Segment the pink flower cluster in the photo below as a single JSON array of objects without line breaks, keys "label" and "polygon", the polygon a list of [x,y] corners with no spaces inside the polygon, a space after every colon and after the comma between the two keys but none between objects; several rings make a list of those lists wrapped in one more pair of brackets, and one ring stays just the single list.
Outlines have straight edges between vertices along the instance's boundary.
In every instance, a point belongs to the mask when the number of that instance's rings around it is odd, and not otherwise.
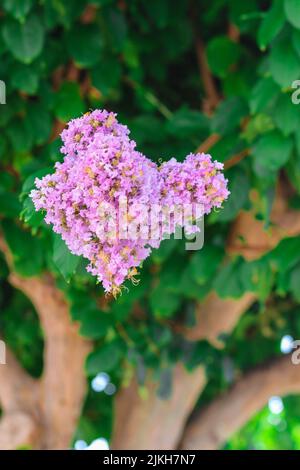
[{"label": "pink flower cluster", "polygon": [[[142,261],[148,257],[153,247],[158,247],[165,234],[173,233],[177,225],[181,225],[191,233],[198,230],[194,219],[210,212],[213,207],[221,207],[222,203],[228,196],[227,181],[221,172],[223,165],[211,159],[210,155],[200,154],[190,154],[182,164],[173,159],[158,166],[137,150],[135,142],[129,138],[129,129],[117,122],[115,114],[102,110],[95,110],[69,122],[68,126],[62,133],[63,146],[61,150],[65,155],[63,163],[56,163],[54,173],[36,180],[36,189],[30,193],[36,209],[46,211],[45,221],[53,226],[53,230],[60,234],[73,254],[81,255],[89,260],[88,270],[102,283],[105,290],[116,295],[125,279],[133,279]],[[195,206],[200,204],[201,214],[196,217],[193,209],[189,218],[184,218],[181,211],[175,209],[185,205]],[[166,224],[160,212],[153,223],[153,207],[171,208],[171,216]],[[136,236],[119,236],[125,225],[138,227]],[[121,206],[126,201],[126,214],[112,221],[114,210],[120,216]],[[151,233],[146,228],[152,224]]]}]

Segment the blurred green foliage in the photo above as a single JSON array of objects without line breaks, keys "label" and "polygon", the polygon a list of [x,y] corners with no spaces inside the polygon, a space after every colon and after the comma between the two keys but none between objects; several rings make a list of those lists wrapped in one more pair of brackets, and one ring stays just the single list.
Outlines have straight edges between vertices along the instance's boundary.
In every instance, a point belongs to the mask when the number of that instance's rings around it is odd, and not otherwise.
[{"label": "blurred green foliage", "polygon": [[[283,334],[299,337],[300,238],[284,239],[280,245],[257,261],[248,262],[241,257],[226,258],[225,244],[230,225],[241,209],[251,209],[250,191],[257,190],[261,201],[255,208],[257,217],[268,225],[275,184],[280,175],[288,178],[294,189],[293,207],[300,208],[300,141],[299,136],[300,108],[291,103],[292,83],[300,77],[300,2],[296,0],[215,0],[211,2],[177,0],[175,9],[173,0],[22,0],[3,0],[1,7],[0,32],[0,79],[6,83],[7,105],[0,105],[0,214],[1,228],[13,253],[15,269],[23,276],[37,276],[46,270],[51,271],[70,302],[72,319],[80,321],[82,334],[95,340],[95,349],[87,359],[86,370],[90,380],[99,372],[106,371],[117,386],[135,372],[142,387],[147,369],[151,368],[160,381],[159,394],[165,399],[172,391],[172,367],[180,360],[190,369],[202,364],[207,366],[209,382],[201,403],[210,400],[228,387],[239,373],[280,352],[279,345]],[[214,158],[225,162],[245,148],[251,148],[250,155],[226,172],[232,194],[221,212],[212,214],[206,221],[206,239],[204,249],[198,252],[185,252],[183,241],[167,240],[143,265],[140,284],[114,301],[102,302],[103,291],[86,272],[84,261],[73,257],[36,212],[28,195],[34,184],[34,177],[46,174],[56,161],[61,159],[58,132],[68,120],[94,107],[104,107],[117,112],[121,121],[128,124],[140,150],[158,162],[174,156],[181,159],[214,132],[222,137],[210,150]],[[8,269],[1,257],[0,326],[3,334],[29,372],[36,376],[42,373],[43,338],[34,309],[22,295],[7,285]],[[246,292],[255,292],[259,299],[226,341],[225,350],[217,351],[206,342],[189,342],[173,329],[174,322],[193,327],[196,302],[203,300],[213,289],[223,298],[238,298]],[[287,427],[280,434],[268,423],[268,413],[265,409],[228,445],[237,449],[254,446],[299,448],[299,426],[295,417],[300,402],[294,397],[285,410]],[[108,438],[111,430],[111,397],[90,390],[76,436],[89,442],[100,435]],[[206,95],[203,78],[198,68],[195,46],[195,31],[201,36],[207,60],[222,99],[214,113],[210,116],[202,110]],[[232,377],[228,381],[223,360],[229,357],[232,364]],[[227,31],[231,24],[240,32],[233,40]]]}]

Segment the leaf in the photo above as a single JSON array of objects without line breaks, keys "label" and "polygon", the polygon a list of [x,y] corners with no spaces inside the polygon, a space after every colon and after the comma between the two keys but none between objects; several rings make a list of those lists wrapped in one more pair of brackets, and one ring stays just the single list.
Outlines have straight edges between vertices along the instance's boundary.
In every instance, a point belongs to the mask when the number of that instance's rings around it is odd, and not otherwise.
[{"label": "leaf", "polygon": [[35,172],[29,176],[27,178],[24,182],[22,188],[21,198],[29,194],[29,193],[35,186],[35,179],[37,178],[41,178],[46,175],[54,171],[52,167],[46,167],[48,168],[43,168]]},{"label": "leaf", "polygon": [[32,66],[28,66],[21,64],[17,64],[15,68],[13,69],[11,77],[11,85],[15,88],[20,90],[28,94],[32,95],[36,93],[38,88],[39,77],[37,73]]},{"label": "leaf", "polygon": [[274,279],[274,274],[269,263],[267,258],[262,258],[262,259],[249,262],[244,262],[241,267],[239,274],[243,287],[244,292],[250,291],[256,293],[258,297],[261,301],[265,301],[268,297],[271,291],[273,285]]},{"label": "leaf", "polygon": [[27,118],[30,125],[33,136],[34,141],[36,145],[40,145],[46,142],[49,138],[51,133],[52,127],[52,123],[51,116],[48,110],[40,103],[36,102],[37,103],[31,103],[28,109],[27,114]]},{"label": "leaf", "polygon": [[65,243],[62,239],[60,235],[54,233],[53,254],[53,259],[54,263],[64,278],[68,282],[72,276],[75,272],[80,259],[79,257],[72,254],[67,247]]},{"label": "leaf", "polygon": [[216,219],[221,222],[227,222],[234,219],[240,210],[245,207],[248,201],[248,196],[250,189],[250,184],[249,179],[247,175],[243,169],[236,167],[230,171],[228,176],[229,184],[229,189],[231,193],[222,210],[216,215]]},{"label": "leaf", "polygon": [[19,216],[22,207],[17,196],[13,193],[12,193],[5,191],[0,188],[0,213],[2,216],[14,218]]},{"label": "leaf", "polygon": [[243,262],[241,258],[239,258],[222,267],[221,269],[214,279],[213,286],[217,293],[221,298],[237,298],[241,297],[244,292],[244,287],[240,275],[240,268]]},{"label": "leaf", "polygon": [[279,243],[275,249],[274,249],[267,255],[278,271],[286,271],[293,268],[300,260],[300,237],[290,237],[284,239]]},{"label": "leaf", "polygon": [[225,77],[231,65],[235,64],[238,60],[240,55],[240,46],[234,42],[230,40],[227,36],[219,36],[209,41],[206,52],[209,66],[213,74],[217,75],[219,77]]},{"label": "leaf", "polygon": [[167,124],[166,129],[171,135],[181,138],[189,137],[195,135],[204,129],[208,129],[209,122],[207,117],[202,113],[198,111],[190,109],[182,108],[173,113]]},{"label": "leaf", "polygon": [[257,142],[254,146],[252,150],[252,154],[254,158],[259,165],[268,169],[272,171],[277,170],[284,166],[287,162],[291,154],[293,143],[291,139],[285,138],[282,134],[277,131],[272,131],[268,133],[261,136]]},{"label": "leaf", "polygon": [[251,143],[260,135],[268,132],[274,129],[275,125],[271,117],[271,116],[261,113],[250,118],[242,135],[244,139]]},{"label": "leaf", "polygon": [[294,153],[293,153],[292,157],[289,161],[286,168],[287,170],[288,176],[291,182],[295,188],[298,192],[300,195],[300,160],[299,156]]},{"label": "leaf", "polygon": [[288,136],[299,128],[300,122],[300,110],[298,106],[292,103],[290,94],[281,94],[275,104],[274,109],[274,121],[278,128],[280,129],[284,136]]},{"label": "leaf", "polygon": [[203,285],[211,279],[212,279],[218,267],[222,260],[223,256],[223,251],[221,248],[210,245],[204,245],[203,249],[198,251],[193,255],[189,264],[189,272],[191,276],[199,285]]},{"label": "leaf", "polygon": [[221,135],[225,135],[230,133],[240,126],[241,121],[244,116],[248,113],[248,109],[246,104],[244,100],[238,97],[232,97],[228,99],[221,102],[217,108],[215,113],[211,121],[212,130],[217,133],[220,133]]},{"label": "leaf", "polygon": [[290,87],[294,81],[300,77],[300,60],[298,56],[291,45],[289,40],[285,39],[278,42],[273,46],[270,55],[270,71],[273,78],[280,86],[285,88]]},{"label": "leaf", "polygon": [[67,45],[69,53],[79,67],[91,67],[100,61],[103,43],[101,32],[101,28],[96,24],[82,25],[75,24],[67,37]]},{"label": "leaf", "polygon": [[84,315],[81,318],[80,334],[89,338],[94,339],[100,338],[105,336],[112,325],[112,316],[97,309],[93,310],[91,309],[86,311]]},{"label": "leaf", "polygon": [[274,0],[270,9],[266,14],[259,28],[258,33],[258,37],[257,41],[261,50],[265,50],[270,43],[278,34],[281,30],[285,22],[285,17],[284,19],[282,0]]},{"label": "leaf", "polygon": [[64,122],[66,122],[71,119],[77,117],[84,111],[84,104],[81,98],[80,93],[79,84],[72,82],[64,82],[59,90],[56,95],[56,100],[54,108],[55,113],[58,118]]},{"label": "leaf", "polygon": [[31,63],[35,58],[39,56],[42,50],[44,42],[44,29],[38,16],[32,14],[22,23],[12,19],[8,19],[3,26],[3,38],[8,48],[16,59],[27,64]]},{"label": "leaf", "polygon": [[300,302],[300,264],[296,265],[298,266],[295,266],[290,275],[290,284],[289,286],[290,290],[294,297],[297,302]]},{"label": "leaf", "polygon": [[33,142],[33,137],[29,122],[25,119],[16,119],[11,123],[7,129],[7,133],[9,137],[14,150],[17,152],[24,152],[28,151],[32,148]]},{"label": "leaf", "polygon": [[94,351],[87,357],[86,366],[86,370],[89,375],[95,375],[101,372],[108,372],[116,367],[120,361],[122,356],[123,350],[123,346],[120,340],[116,339],[103,345]]},{"label": "leaf", "polygon": [[294,48],[299,57],[300,55],[300,30],[294,30],[292,33],[292,44]]},{"label": "leaf", "polygon": [[300,2],[297,0],[284,0],[284,9],[286,17],[291,24],[296,28],[300,29]]},{"label": "leaf", "polygon": [[266,77],[268,78],[263,78],[259,80],[253,89],[250,99],[250,109],[252,115],[259,112],[264,112],[276,98],[278,96],[279,88],[278,86],[271,77]]},{"label": "leaf", "polygon": [[29,12],[33,5],[33,0],[3,0],[3,6],[4,10],[11,14],[15,18],[20,21],[24,21],[24,20],[26,16]]},{"label": "leaf", "polygon": [[35,229],[40,226],[43,222],[44,218],[44,213],[43,215],[42,211],[37,212],[31,198],[27,196],[24,200],[23,203],[23,208],[20,214],[20,219],[24,221],[24,223],[31,227]]},{"label": "leaf", "polygon": [[116,58],[110,57],[102,61],[91,70],[91,76],[93,85],[105,96],[107,96],[113,90],[117,88],[119,84],[121,77],[121,66]]},{"label": "leaf", "polygon": [[10,220],[5,220],[2,224],[5,237],[13,256],[14,266],[17,272],[23,276],[32,276],[41,274],[41,272],[44,266],[44,248],[40,239],[32,237],[30,233],[22,230]]},{"label": "leaf", "polygon": [[152,292],[149,300],[151,309],[155,317],[160,318],[168,318],[172,316],[176,311],[179,307],[180,303],[180,296],[175,293],[166,290],[162,284],[160,284],[154,288]]}]

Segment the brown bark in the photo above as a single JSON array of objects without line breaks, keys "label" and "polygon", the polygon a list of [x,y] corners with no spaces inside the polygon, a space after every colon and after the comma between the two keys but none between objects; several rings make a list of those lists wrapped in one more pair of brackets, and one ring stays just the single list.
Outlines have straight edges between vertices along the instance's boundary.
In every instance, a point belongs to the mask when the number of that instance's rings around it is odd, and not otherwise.
[{"label": "brown bark", "polygon": [[37,381],[29,376],[23,369],[15,358],[12,352],[6,346],[6,365],[0,365],[0,401],[3,412],[3,416],[0,421],[0,449],[6,449],[11,450],[21,447],[25,445],[34,447],[39,435],[40,419],[38,407],[36,407],[39,391],[39,385]]},{"label": "brown bark", "polygon": [[[13,431],[18,420],[23,420],[22,432],[17,441],[24,439],[24,443],[19,441],[18,446],[29,445],[35,448],[61,449],[69,446],[80,414],[86,386],[86,379],[84,373],[84,362],[86,355],[90,348],[90,343],[81,337],[78,332],[78,325],[71,322],[68,305],[62,294],[55,286],[54,280],[48,274],[41,277],[23,278],[13,271],[12,258],[3,238],[0,238],[0,249],[5,253],[8,263],[12,270],[9,279],[12,285],[23,292],[31,301],[39,316],[45,339],[43,376],[38,380],[33,380],[19,365],[9,351],[7,355],[7,365],[0,365],[0,400],[5,413],[0,428],[0,448],[4,449],[15,444],[15,435],[4,436],[4,432]],[[40,431],[36,432],[38,426]]]},{"label": "brown bark", "polygon": [[213,291],[207,298],[203,304],[199,303],[197,307],[197,324],[192,328],[186,329],[184,335],[190,340],[199,340],[206,339],[212,343],[215,347],[219,347],[223,344],[219,337],[221,334],[231,332],[242,314],[255,302],[256,298],[255,294],[251,293],[245,293],[242,297],[237,300],[231,299],[220,299]]},{"label": "brown bark", "polygon": [[292,363],[290,356],[285,356],[263,366],[258,367],[247,374],[238,381],[227,393],[219,397],[198,414],[189,424],[184,433],[180,448],[189,450],[200,449],[218,449],[223,444],[237,431],[258,411],[266,404],[271,396],[283,396],[291,394],[300,393],[300,370],[299,366]]},{"label": "brown bark", "polygon": [[[180,439],[181,424],[186,421],[192,410],[199,393],[199,388],[203,387],[205,383],[205,374],[201,368],[189,373],[180,365],[176,365],[174,372],[174,385],[170,399],[164,400],[157,398],[156,391],[156,384],[149,381],[146,398],[142,398],[139,394],[138,387],[135,381],[132,381],[129,387],[124,389],[118,398],[115,411],[116,418],[115,420],[114,438],[112,446],[115,449],[145,449],[149,448],[160,449],[169,449],[174,448],[174,444]],[[184,395],[185,399],[181,400]]]}]

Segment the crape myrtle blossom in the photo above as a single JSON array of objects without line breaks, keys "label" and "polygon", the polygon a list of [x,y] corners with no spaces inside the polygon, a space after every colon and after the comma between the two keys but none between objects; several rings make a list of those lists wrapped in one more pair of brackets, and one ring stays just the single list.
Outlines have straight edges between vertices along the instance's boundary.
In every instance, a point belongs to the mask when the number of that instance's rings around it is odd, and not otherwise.
[{"label": "crape myrtle blossom", "polygon": [[[189,154],[183,163],[179,163],[173,158],[159,167],[152,161],[136,150],[136,143],[130,139],[128,127],[117,122],[116,114],[101,110],[96,110],[71,121],[61,135],[63,142],[61,151],[64,155],[63,163],[55,163],[55,172],[35,181],[36,189],[32,190],[31,197],[37,210],[45,210],[45,222],[53,225],[53,230],[61,235],[71,252],[76,255],[81,255],[89,260],[88,270],[101,282],[106,292],[111,292],[115,295],[121,290],[121,286],[126,279],[134,281],[138,266],[149,256],[152,248],[157,248],[165,234],[174,233],[177,225],[182,226],[189,234],[199,230],[195,223],[196,219],[208,213],[215,207],[220,207],[229,194],[226,180],[221,172],[223,165],[211,159],[211,155],[199,154]],[[183,217],[183,211],[178,209],[186,206],[192,208],[189,217]],[[166,207],[169,212],[168,224],[162,215]],[[135,236],[127,236],[133,226]],[[195,217],[196,207],[201,207],[201,211]],[[129,229],[124,238],[124,228],[125,224]]]}]

